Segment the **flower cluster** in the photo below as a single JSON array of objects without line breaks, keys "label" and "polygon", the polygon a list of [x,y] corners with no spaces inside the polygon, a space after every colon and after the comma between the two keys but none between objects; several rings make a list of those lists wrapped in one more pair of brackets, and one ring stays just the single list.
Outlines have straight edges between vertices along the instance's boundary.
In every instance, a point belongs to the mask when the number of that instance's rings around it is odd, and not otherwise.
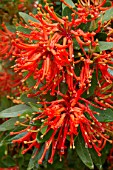
[{"label": "flower cluster", "polygon": [[9,56],[10,58],[15,47],[13,46],[12,41],[13,40],[14,40],[16,36],[15,33],[14,33],[7,29],[8,28],[4,25],[6,24],[2,24],[2,29],[4,30],[0,30],[0,60],[4,60],[9,58]]},{"label": "flower cluster", "polygon": [[[15,97],[19,97],[22,92],[22,91],[26,91],[27,89],[27,87],[23,86],[25,85],[22,85],[21,81],[22,77],[13,73],[14,72],[10,72],[12,71],[5,68],[3,68],[1,72],[0,70],[0,97],[2,96],[6,96],[10,98],[10,96],[14,95]],[[12,100],[15,102],[13,103],[16,103],[16,99]],[[12,96],[11,99],[13,99]],[[17,103],[19,102],[18,100]]]},{"label": "flower cluster", "polygon": [[[101,151],[104,147],[107,141],[112,142],[110,135],[105,132],[112,129],[112,124],[110,124],[108,129],[106,122],[105,124],[98,121],[95,115],[99,115],[100,114],[90,107],[98,108],[104,112],[107,108],[113,109],[113,97],[112,93],[113,89],[113,77],[110,72],[113,64],[113,52],[110,50],[102,50],[102,52],[98,51],[99,43],[96,37],[103,27],[106,34],[107,35],[106,42],[109,42],[113,40],[111,34],[113,28],[110,28],[111,20],[107,23],[103,22],[101,17],[109,7],[104,7],[106,0],[80,0],[76,6],[77,10],[73,8],[63,0],[61,0],[72,12],[70,20],[68,16],[58,17],[54,11],[54,7],[50,7],[48,3],[43,7],[38,3],[38,14],[35,15],[31,14],[34,20],[29,20],[29,24],[22,24],[23,28],[29,30],[29,34],[17,31],[16,33],[17,37],[12,37],[12,33],[4,33],[3,37],[1,36],[6,45],[1,52],[4,58],[9,57],[11,53],[15,59],[14,71],[22,75],[25,71],[26,76],[23,76],[22,81],[23,83],[32,76],[36,83],[29,87],[31,92],[27,97],[32,97],[39,96],[39,102],[42,106],[38,111],[33,113],[32,116],[26,115],[26,120],[22,123],[18,121],[16,125],[21,125],[26,128],[18,132],[11,132],[11,135],[19,134],[25,132],[24,136],[19,139],[13,140],[13,143],[20,143],[27,144],[28,148],[23,150],[23,154],[25,153],[34,146],[40,150],[40,140],[42,140],[49,134],[51,134],[49,138],[45,139],[45,145],[43,153],[41,157],[37,162],[41,165],[48,150],[51,148],[51,155],[47,162],[53,163],[55,152],[59,153],[60,157],[65,154],[67,147],[66,139],[69,139],[70,148],[75,148],[74,141],[75,137],[79,134],[80,130],[87,148],[92,148],[92,146],[100,157]],[[92,78],[94,73],[96,74],[97,86],[94,90],[93,96],[87,98],[92,84]],[[90,24],[91,25],[96,24],[94,29],[91,28],[87,31],[81,28],[81,24]],[[44,97],[48,94],[55,97],[55,100],[49,101]],[[46,128],[45,132],[41,134],[42,128]],[[66,87],[65,93],[62,89]],[[9,49],[9,45],[11,45],[10,51]],[[40,125],[36,125],[38,121]],[[2,44],[0,48],[3,48]]]}]

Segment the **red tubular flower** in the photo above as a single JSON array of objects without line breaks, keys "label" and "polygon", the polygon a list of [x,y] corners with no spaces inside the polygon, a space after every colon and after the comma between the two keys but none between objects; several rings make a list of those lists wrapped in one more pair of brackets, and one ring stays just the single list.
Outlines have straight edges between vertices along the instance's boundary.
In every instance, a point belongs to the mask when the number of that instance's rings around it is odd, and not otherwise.
[{"label": "red tubular flower", "polygon": [[[80,19],[81,17],[81,22],[84,23],[94,20],[98,18],[100,14],[100,10],[101,12],[106,10],[106,7],[103,7],[106,2],[106,0],[79,0],[79,2],[80,3],[76,4],[77,8],[77,11],[75,11],[72,7],[72,6],[67,3],[66,2],[65,0],[61,0],[61,2],[62,2],[67,6],[73,11],[73,13],[77,14],[79,17]],[[91,19],[88,20],[87,18],[90,14],[91,18]],[[107,9],[109,8],[108,6]]]},{"label": "red tubular flower", "polygon": [[100,105],[101,106],[105,108],[109,108],[113,109],[113,94],[112,96],[113,88],[113,83],[106,82],[102,77],[99,82],[99,88],[98,86],[95,90],[95,94],[94,92],[95,96],[95,97],[94,101]]},{"label": "red tubular flower", "polygon": [[6,24],[2,24],[2,26],[3,30],[0,30],[0,59],[2,59],[3,60],[8,58],[12,55],[12,51],[13,52],[15,48],[12,43],[12,40],[14,40],[16,36],[15,33],[12,32],[8,30],[6,26],[4,25]]},{"label": "red tubular flower", "polygon": [[12,93],[15,97],[20,95],[20,92],[24,90],[25,92],[25,88],[27,91],[27,88],[22,85],[21,80],[21,76],[17,75],[16,74],[11,72],[6,69],[3,69],[2,73],[1,71],[0,74],[0,96],[8,95],[12,95]]},{"label": "red tubular flower", "polygon": [[[41,130],[44,126],[48,127],[44,134],[39,137],[42,138],[50,131],[52,131],[52,134],[50,138],[45,143],[45,148],[41,158],[39,159],[38,163],[41,164],[45,156],[48,149],[52,146],[51,156],[48,162],[51,163],[53,162],[54,155],[57,150],[61,156],[65,154],[65,151],[67,147],[66,144],[67,137],[71,138],[70,139],[70,148],[74,148],[74,137],[78,135],[78,128],[79,126],[83,137],[85,141],[86,146],[90,148],[94,147],[99,156],[101,150],[104,146],[107,140],[108,140],[108,136],[104,136],[104,129],[101,123],[99,123],[97,119],[93,116],[97,112],[93,112],[88,106],[89,102],[85,99],[86,105],[81,103],[85,101],[80,96],[80,90],[78,90],[77,93],[69,97],[68,95],[64,98],[63,99],[50,102],[41,102],[41,104],[48,104],[50,105],[46,107],[42,113],[37,112],[35,113],[35,117],[33,121],[41,120],[44,122],[43,123],[39,130]],[[90,119],[87,118],[84,113],[88,114],[90,117]]]},{"label": "red tubular flower", "polygon": [[[36,16],[32,15],[38,22],[29,21],[30,26],[25,26],[31,30],[30,34],[28,34],[17,32],[18,36],[30,39],[27,43],[22,42],[19,38],[13,41],[13,45],[19,49],[12,54],[16,57],[16,61],[15,70],[16,72],[20,72],[28,71],[28,74],[24,77],[23,81],[27,80],[32,74],[36,82],[34,88],[37,91],[35,95],[37,95],[41,93],[46,94],[50,90],[51,95],[55,95],[55,91],[58,87],[59,90],[60,83],[63,81],[66,81],[70,91],[74,91],[74,82],[79,83],[79,81],[84,81],[84,83],[88,84],[88,79],[90,79],[91,73],[90,67],[87,63],[91,63],[90,58],[84,50],[84,46],[88,46],[90,48],[91,45],[95,46],[98,44],[94,40],[95,32],[87,33],[76,27],[80,24],[74,23],[74,18],[70,21],[68,21],[68,17],[59,18],[55,13],[52,8],[47,5],[45,7],[46,11],[45,12],[40,5],[40,11]],[[75,74],[74,70],[79,62],[83,62],[84,66],[89,68],[85,68],[88,74],[84,78],[85,80],[79,80],[83,78],[81,78]],[[74,57],[73,40],[75,39],[77,41],[82,51],[83,51],[84,57],[78,56],[81,59],[77,60]],[[48,11],[48,14],[44,13]],[[41,83],[41,89],[39,87]],[[35,41],[35,43],[31,42]]]},{"label": "red tubular flower", "polygon": [[[11,132],[10,135],[20,134],[21,133],[26,132],[26,134],[22,137],[18,139],[13,140],[12,142],[15,143],[21,144],[21,143],[25,145],[28,145],[28,147],[22,151],[22,154],[24,154],[29,150],[33,148],[31,147],[35,147],[39,149],[40,148],[40,144],[38,144],[38,142],[36,140],[36,132],[34,132],[36,128],[35,126],[31,128],[30,127],[29,125],[27,128],[18,132]],[[18,123],[15,125],[19,124],[19,122],[15,122]],[[20,125],[24,125],[22,124],[20,123]],[[27,131],[28,129],[28,133]]]},{"label": "red tubular flower", "polygon": [[[109,52],[104,51],[103,50],[101,54],[93,53],[94,58],[96,66],[96,68],[95,68],[98,76],[98,71],[100,70],[103,77],[108,83],[112,83],[113,77],[109,72],[108,69],[110,69],[108,68],[113,69],[113,67],[111,66],[113,63],[113,52]],[[98,80],[98,77],[97,78]]]},{"label": "red tubular flower", "polygon": [[[28,144],[28,148],[21,153],[25,153],[34,146],[39,147],[38,138],[42,139],[51,132],[50,138],[46,140],[44,150],[41,157],[37,162],[41,165],[48,150],[51,148],[51,155],[47,162],[53,163],[55,153],[58,152],[60,156],[64,155],[67,148],[66,141],[68,137],[70,140],[70,148],[75,148],[74,143],[74,139],[78,134],[80,129],[85,142],[86,147],[91,148],[93,147],[99,156],[101,155],[101,151],[105,145],[107,141],[112,142],[106,134],[106,126],[98,121],[95,116],[97,112],[90,109],[90,105],[103,110],[107,107],[112,107],[112,94],[110,97],[109,93],[112,92],[112,75],[109,74],[108,69],[113,64],[112,57],[112,53],[103,51],[102,53],[98,54],[94,52],[99,42],[93,38],[100,30],[101,26],[101,22],[98,22],[99,28],[94,32],[85,32],[79,28],[80,24],[92,21],[99,17],[100,10],[104,10],[107,9],[103,7],[105,0],[99,2],[99,0],[94,1],[80,0],[80,2],[77,6],[78,11],[72,9],[72,7],[62,0],[73,12],[71,20],[70,22],[67,17],[59,18],[55,13],[53,8],[49,7],[47,3],[44,10],[40,4],[39,6],[39,12],[35,16],[31,14],[38,22],[29,21],[29,26],[24,26],[32,32],[28,34],[17,32],[18,37],[12,43],[16,50],[14,50],[13,54],[16,58],[15,71],[20,73],[27,72],[27,75],[23,78],[23,82],[27,80],[32,75],[36,82],[32,89],[36,91],[36,93],[27,95],[30,96],[35,96],[39,95],[43,107],[41,108],[39,112],[34,113],[27,122],[18,124],[26,127],[27,128],[19,132],[10,133],[13,135],[24,132],[28,132],[21,138],[13,141],[14,142]],[[96,73],[101,72],[101,80],[98,80],[100,86],[95,91],[95,95],[99,97],[95,99],[96,105],[89,101],[90,100],[82,98],[84,92],[88,91],[91,85],[92,74],[96,69]],[[42,97],[49,92],[51,95],[55,95],[61,97],[61,99],[49,102]],[[65,83],[68,87],[66,92],[63,95],[60,88],[61,83]],[[80,52],[77,54],[74,53],[74,41],[76,41],[80,48]],[[31,126],[29,121],[33,122],[34,124],[38,121],[43,122],[40,126]],[[42,128],[47,127],[44,133],[41,135]],[[76,72],[76,68],[78,69],[80,64],[80,70],[78,74]],[[105,98],[105,103],[99,101]],[[24,37],[21,41],[20,37]],[[90,14],[91,19],[88,19]],[[79,15],[76,18],[75,15]],[[87,47],[87,52],[85,49]]]}]

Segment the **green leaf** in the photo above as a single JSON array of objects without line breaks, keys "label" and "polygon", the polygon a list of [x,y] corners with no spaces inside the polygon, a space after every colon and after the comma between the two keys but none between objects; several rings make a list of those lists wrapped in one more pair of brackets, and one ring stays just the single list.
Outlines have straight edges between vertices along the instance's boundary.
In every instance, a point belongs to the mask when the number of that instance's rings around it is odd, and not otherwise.
[{"label": "green leaf", "polygon": [[95,116],[98,120],[100,122],[112,122],[113,120],[113,110],[109,109],[109,108],[105,110],[102,110],[98,108],[96,108],[90,105],[90,109],[99,113],[99,115],[95,114]]},{"label": "green leaf", "polygon": [[71,20],[71,18],[72,10],[67,7],[65,7],[62,13],[63,16],[68,16],[69,20],[70,22]]},{"label": "green leaf", "polygon": [[18,119],[20,118],[12,118],[6,121],[0,125],[0,131],[4,131],[13,129],[15,126],[16,121],[20,120]]},{"label": "green leaf", "polygon": [[14,25],[9,25],[9,23],[6,23],[6,26],[8,29],[9,30],[12,32],[15,32],[16,30]]},{"label": "green leaf", "polygon": [[53,130],[51,130],[42,138],[41,139],[42,133],[40,132],[38,132],[37,138],[37,142],[40,143],[42,143],[48,140],[51,136],[53,132]]},{"label": "green leaf", "polygon": [[102,153],[101,160],[102,164],[104,164],[106,162],[108,155],[110,151],[113,146],[113,145],[108,142],[107,142],[101,153]]},{"label": "green leaf", "polygon": [[82,161],[88,168],[93,169],[94,169],[93,161],[92,160],[91,155],[88,148],[85,147],[85,143],[83,138],[81,134],[79,132],[79,134],[75,142],[76,150],[76,151],[78,155]]},{"label": "green leaf", "polygon": [[[66,3],[70,5],[71,5],[74,9],[75,5],[72,0],[65,0]],[[62,9],[65,10],[63,9],[67,6],[62,3]]]},{"label": "green leaf", "polygon": [[37,99],[33,98],[28,98],[26,94],[22,94],[20,97],[21,101],[25,102],[23,103],[29,104],[30,102],[35,103],[37,102]]},{"label": "green leaf", "polygon": [[34,167],[36,170],[36,167],[39,168],[39,165],[37,161],[39,160],[42,155],[42,154],[44,150],[44,146],[43,144],[40,150],[39,150],[37,155],[33,158],[34,154],[36,153],[38,149],[36,147],[33,151],[33,153],[29,162],[27,170],[32,170]]},{"label": "green leaf", "polygon": [[106,41],[107,35],[106,33],[102,32],[98,33],[97,33],[95,37],[95,39],[98,39],[100,41]]},{"label": "green leaf", "polygon": [[29,20],[36,22],[40,22],[38,20],[27,14],[23,12],[19,12],[19,14],[24,20],[27,24],[29,24]]},{"label": "green leaf", "polygon": [[107,69],[109,70],[107,70],[110,75],[113,76],[113,70],[109,68]]},{"label": "green leaf", "polygon": [[7,167],[12,167],[16,165],[15,162],[11,156],[9,156],[5,157],[2,161],[4,166]]},{"label": "green leaf", "polygon": [[0,159],[3,158],[3,157],[5,154],[6,147],[7,146],[4,145],[0,146]]},{"label": "green leaf", "polygon": [[64,94],[66,94],[68,89],[68,88],[67,84],[62,82],[61,84],[60,82],[60,91]]},{"label": "green leaf", "polygon": [[96,87],[97,87],[97,81],[96,77],[96,73],[95,71],[92,75],[91,83],[91,87],[89,88],[87,92],[83,93],[82,97],[87,98],[93,95]]},{"label": "green leaf", "polygon": [[29,102],[29,104],[31,107],[33,111],[38,112],[42,112],[39,108],[43,107],[42,106],[41,104],[37,104]]},{"label": "green leaf", "polygon": [[20,114],[24,113],[25,111],[30,109],[30,107],[24,104],[18,104],[20,105],[16,105],[12,107],[11,107],[0,112],[0,118],[5,118],[16,117]]},{"label": "green leaf", "polygon": [[100,51],[108,50],[112,48],[113,48],[113,42],[111,42],[99,41],[99,47]]},{"label": "green leaf", "polygon": [[108,21],[113,18],[113,7],[107,10],[106,11],[102,19],[102,23],[105,23],[103,22]]},{"label": "green leaf", "polygon": [[23,26],[18,26],[16,30],[22,32],[26,34],[28,34],[32,31],[30,29],[22,27]]},{"label": "green leaf", "polygon": [[101,157],[98,156],[96,151],[92,148],[90,149],[89,150],[89,151],[91,155],[91,157],[94,163],[99,170],[102,170],[102,166]]},{"label": "green leaf", "polygon": [[78,43],[74,37],[73,42],[73,48],[76,50],[80,50],[80,47]]},{"label": "green leaf", "polygon": [[21,138],[27,134],[29,132],[23,132],[19,134],[18,134],[15,136],[9,139],[8,141],[11,142],[14,140]]},{"label": "green leaf", "polygon": [[47,128],[47,126],[45,126],[41,129],[41,133],[44,134],[46,132]]}]

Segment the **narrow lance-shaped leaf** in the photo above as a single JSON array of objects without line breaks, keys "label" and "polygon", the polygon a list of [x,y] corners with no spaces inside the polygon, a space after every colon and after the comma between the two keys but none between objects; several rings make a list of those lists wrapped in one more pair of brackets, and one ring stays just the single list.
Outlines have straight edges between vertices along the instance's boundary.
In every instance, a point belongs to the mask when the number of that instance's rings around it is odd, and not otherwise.
[{"label": "narrow lance-shaped leaf", "polygon": [[108,50],[112,48],[113,48],[113,42],[111,42],[99,41],[99,47],[100,51]]},{"label": "narrow lance-shaped leaf", "polygon": [[112,17],[113,19],[113,7],[107,10],[106,11],[103,17],[102,18],[102,23],[106,22],[104,21],[109,21]]},{"label": "narrow lance-shaped leaf", "polygon": [[28,106],[24,104],[19,104],[21,105],[16,105],[7,109],[4,110],[0,112],[0,118],[7,118],[12,117],[16,117],[21,114],[25,112],[26,110],[30,110],[31,108]]},{"label": "narrow lance-shaped leaf", "polygon": [[6,121],[0,125],[0,131],[5,131],[10,130],[14,128],[15,128],[15,122],[19,120],[19,118],[12,118]]},{"label": "narrow lance-shaped leaf", "polygon": [[92,147],[90,150],[89,148],[89,151],[91,155],[91,157],[94,163],[99,170],[102,170],[102,166],[101,157],[98,156],[96,152]]},{"label": "narrow lance-shaped leaf", "polygon": [[40,22],[38,20],[27,14],[23,12],[19,12],[19,14],[24,20],[27,24],[29,24],[29,20],[36,22]]},{"label": "narrow lance-shaped leaf", "polygon": [[92,159],[88,148],[85,147],[85,143],[83,138],[81,134],[79,132],[79,134],[75,142],[76,150],[76,151],[78,155],[82,161],[88,168],[93,169],[94,169],[94,167]]},{"label": "narrow lance-shaped leaf", "polygon": [[[75,6],[72,0],[65,0],[66,3],[70,5],[74,8]],[[65,4],[62,3],[62,8],[64,11],[65,6],[66,8]]]},{"label": "narrow lance-shaped leaf", "polygon": [[90,106],[91,110],[95,111],[99,113],[99,115],[96,114],[95,116],[98,120],[100,122],[112,122],[113,120],[113,111],[110,109],[109,108],[105,110],[102,110],[98,108],[96,108],[92,106]]}]

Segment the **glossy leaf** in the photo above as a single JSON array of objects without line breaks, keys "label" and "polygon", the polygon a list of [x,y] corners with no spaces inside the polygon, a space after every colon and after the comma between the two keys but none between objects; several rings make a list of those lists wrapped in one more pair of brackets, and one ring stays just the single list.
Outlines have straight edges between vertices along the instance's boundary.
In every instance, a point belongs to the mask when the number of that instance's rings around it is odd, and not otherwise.
[{"label": "glossy leaf", "polygon": [[109,68],[108,67],[108,71],[111,76],[113,76],[113,70]]},{"label": "glossy leaf", "polygon": [[83,138],[81,134],[79,132],[79,134],[75,142],[76,150],[76,151],[78,155],[82,161],[88,168],[93,169],[94,169],[93,161],[92,160],[91,155],[88,148],[85,147],[85,143]]},{"label": "glossy leaf", "polygon": [[51,136],[53,132],[53,130],[51,130],[42,138],[41,139],[42,133],[40,132],[38,132],[37,138],[37,142],[40,143],[42,143],[48,140]]},{"label": "glossy leaf", "polygon": [[[72,0],[65,0],[66,3],[70,5],[71,5],[74,9],[75,5]],[[65,6],[66,7],[62,2],[62,8],[64,11]]]},{"label": "glossy leaf", "polygon": [[108,21],[113,18],[113,7],[107,10],[106,11],[103,17],[102,18],[102,23],[105,23],[103,22]]},{"label": "glossy leaf", "polygon": [[15,161],[14,160],[11,156],[8,156],[6,157],[2,160],[4,167],[12,167],[16,165]]},{"label": "glossy leaf", "polygon": [[13,129],[15,126],[16,121],[20,120],[19,119],[19,118],[14,117],[16,118],[12,118],[6,121],[0,125],[0,131],[4,131]]},{"label": "glossy leaf", "polygon": [[71,20],[71,18],[72,10],[67,7],[65,7],[63,11],[63,15],[62,13],[63,16],[68,16],[70,22]]},{"label": "glossy leaf", "polygon": [[112,48],[113,48],[113,42],[111,42],[99,41],[99,47],[100,51],[108,50]]},{"label": "glossy leaf", "polygon": [[38,112],[42,112],[39,108],[43,107],[42,106],[41,104],[37,104],[29,102],[29,104],[31,107],[33,111]]},{"label": "glossy leaf", "polygon": [[16,117],[21,114],[25,112],[25,111],[30,109],[30,107],[24,104],[18,104],[20,105],[16,105],[12,107],[11,107],[0,112],[0,118],[5,118]]},{"label": "glossy leaf", "polygon": [[39,168],[38,159],[40,159],[41,156],[44,150],[44,145],[42,145],[40,150],[39,150],[37,155],[33,158],[34,154],[36,153],[38,149],[36,147],[33,151],[33,153],[29,162],[27,170],[32,170],[34,167],[36,170],[36,167]]},{"label": "glossy leaf", "polygon": [[91,87],[88,89],[89,90],[85,92],[82,96],[82,97],[87,98],[93,95],[96,87],[97,87],[97,81],[96,77],[96,73],[95,71],[92,75],[91,83]]},{"label": "glossy leaf", "polygon": [[18,26],[16,30],[22,32],[26,34],[28,34],[32,31],[30,29],[22,27],[23,26]]},{"label": "glossy leaf", "polygon": [[109,108],[105,110],[102,110],[98,108],[96,108],[92,106],[90,106],[91,110],[95,111],[99,113],[99,115],[95,114],[95,116],[98,120],[100,122],[112,122],[113,120],[113,111],[110,109]]},{"label": "glossy leaf", "polygon": [[40,22],[38,20],[27,14],[23,12],[19,12],[19,14],[24,20],[28,25],[30,20],[36,22]]},{"label": "glossy leaf", "polygon": [[35,103],[37,102],[37,99],[33,98],[28,98],[26,94],[23,93],[20,97],[21,101],[25,103],[25,104],[29,104],[30,102]]},{"label": "glossy leaf", "polygon": [[89,151],[91,155],[91,157],[94,163],[99,170],[102,170],[102,166],[101,157],[98,156],[96,152],[92,147],[90,150],[89,148]]}]

